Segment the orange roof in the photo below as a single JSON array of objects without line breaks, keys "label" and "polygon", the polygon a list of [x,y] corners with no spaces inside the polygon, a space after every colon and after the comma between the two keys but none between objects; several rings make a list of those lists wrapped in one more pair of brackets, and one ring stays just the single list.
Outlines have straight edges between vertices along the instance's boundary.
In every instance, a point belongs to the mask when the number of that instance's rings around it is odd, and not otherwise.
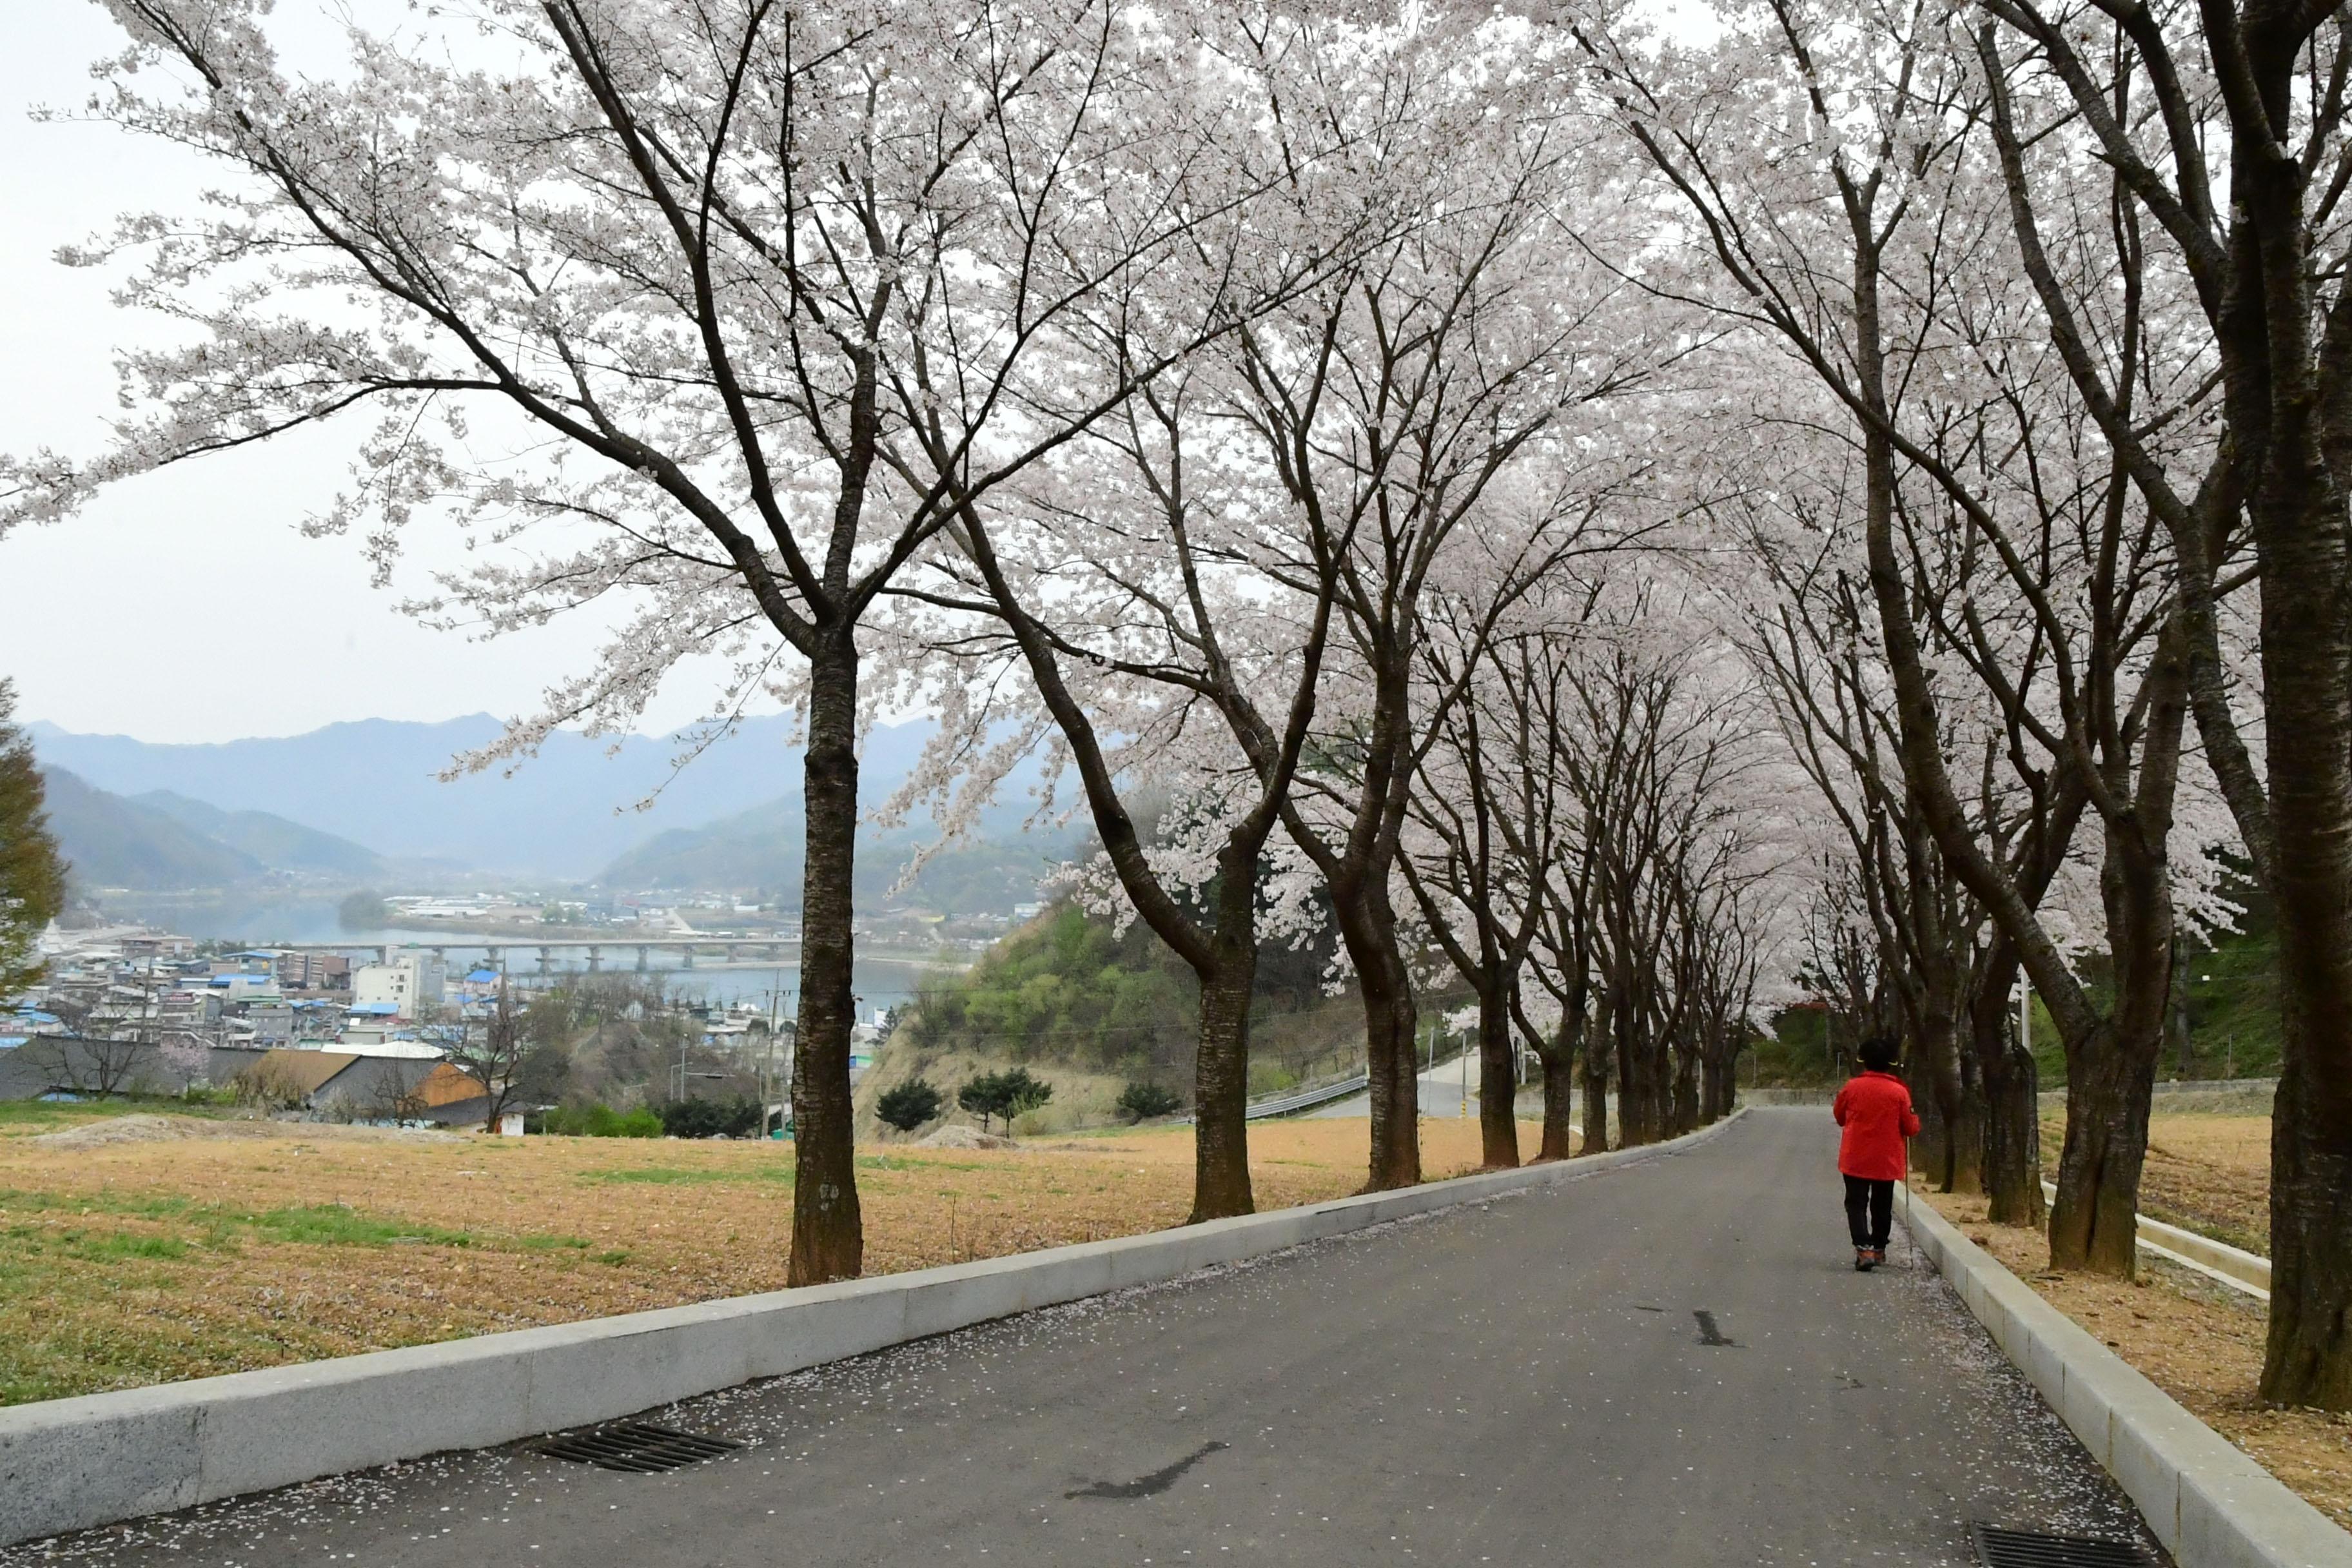
[{"label": "orange roof", "polygon": [[434,1108],[484,1098],[481,1086],[446,1061],[436,1065],[419,1084],[417,1090],[425,1106]]}]

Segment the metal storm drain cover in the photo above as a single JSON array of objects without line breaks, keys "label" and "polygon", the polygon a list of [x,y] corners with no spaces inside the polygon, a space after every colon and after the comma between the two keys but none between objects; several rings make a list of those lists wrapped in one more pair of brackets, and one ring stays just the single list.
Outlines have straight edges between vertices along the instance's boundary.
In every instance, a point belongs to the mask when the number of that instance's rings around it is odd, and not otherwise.
[{"label": "metal storm drain cover", "polygon": [[534,1451],[548,1457],[585,1463],[617,1471],[650,1473],[672,1470],[742,1447],[742,1443],[641,1423],[625,1423],[550,1438],[534,1446]]},{"label": "metal storm drain cover", "polygon": [[2149,1560],[2135,1542],[2071,1537],[1978,1524],[1975,1528],[1977,1551],[1983,1568],[2150,1568]]}]

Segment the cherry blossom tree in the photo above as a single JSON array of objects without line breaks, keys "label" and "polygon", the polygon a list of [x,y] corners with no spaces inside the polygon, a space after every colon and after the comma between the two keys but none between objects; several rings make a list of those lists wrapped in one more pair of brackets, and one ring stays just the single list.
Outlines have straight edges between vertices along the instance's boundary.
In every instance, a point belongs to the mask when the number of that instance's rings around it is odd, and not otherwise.
[{"label": "cherry blossom tree", "polygon": [[[2352,584],[2344,456],[2352,391],[2352,293],[2345,284],[2347,169],[2352,169],[2343,70],[2352,24],[2338,8],[2216,5],[2158,8],[2099,3],[2085,13],[2060,13],[2029,0],[1989,0],[1975,39],[2021,263],[2046,315],[2048,340],[2142,500],[2172,538],[2182,610],[2179,640],[2199,732],[2251,862],[2278,911],[2282,1029],[2281,1085],[2273,1117],[2271,1240],[2274,1281],[2262,1384],[2264,1398],[2352,1409],[2352,632],[2338,609]],[[2065,181],[2086,167],[2110,173],[2115,193],[2104,223],[2148,269],[2171,276],[2221,400],[2226,437],[2201,451],[2168,452],[2133,401],[2132,360],[2105,331],[2109,278],[2080,264],[2088,219],[2064,199]],[[2231,588],[2258,579],[2259,739],[2235,700],[2224,631]],[[2250,542],[2252,572],[2232,559]]]},{"label": "cherry blossom tree", "polygon": [[[360,531],[383,572],[419,516],[448,516],[476,561],[415,607],[430,619],[494,636],[585,608],[619,618],[599,660],[467,766],[523,758],[559,723],[625,728],[681,658],[715,654],[736,673],[691,752],[764,692],[803,712],[806,826],[792,1281],[854,1276],[863,1258],[847,1079],[861,628],[877,597],[952,513],[1062,443],[1164,367],[1133,363],[1062,408],[1015,403],[1009,389],[1070,321],[1179,249],[1230,244],[1230,186],[1193,187],[1239,110],[1187,64],[1181,12],[1120,4],[779,6],[771,0],[484,0],[412,33],[350,32],[344,77],[296,77],[278,63],[261,0],[122,0],[110,6],[132,42],[105,70],[97,110],[131,130],[198,149],[243,176],[210,218],[138,217],[81,259],[129,265],[124,300],[173,321],[174,345],[134,351],[124,366],[131,410],[101,456],[31,455],[0,467],[5,523],[65,516],[105,484],[364,409],[375,416],[351,489],[315,521],[318,531]],[[1213,293],[1163,335],[1180,347],[1230,327]]]},{"label": "cherry blossom tree", "polygon": [[[2001,217],[1968,50],[1941,14],[1853,19],[1775,2],[1735,21],[1733,46],[1685,59],[1668,50],[1653,59],[1587,36],[1629,132],[1703,234],[1721,283],[1718,308],[1783,344],[1827,400],[1790,418],[1843,432],[1860,455],[1856,501],[1871,599],[1893,694],[1903,784],[1953,874],[1991,913],[2057,1019],[2069,1058],[2070,1117],[2051,1233],[2053,1262],[2128,1275],[2149,1085],[2169,1003],[2175,916],[2171,858],[2188,695],[2183,627],[2164,590],[2163,547],[2123,471],[2080,437],[2089,424],[2071,387],[2016,345],[2036,325]],[[2100,883],[2116,1001],[2103,1008],[2072,971],[2056,933],[1970,820],[1944,747],[1949,682],[1964,671],[2041,755],[2020,763],[2070,772],[2086,794],[2102,837]],[[2147,359],[2136,420],[2192,433],[2202,387],[2186,363]],[[2048,651],[2050,708],[2038,710],[2010,677],[2020,647]],[[1982,559],[1981,574],[1957,601],[1938,596],[1946,555]],[[2118,331],[2128,356],[2143,344],[2127,289]],[[2093,580],[2077,600],[2066,593],[2085,568]]]},{"label": "cherry blossom tree", "polygon": [[1625,293],[1615,273],[1591,259],[1624,224],[1629,193],[1589,155],[1590,128],[1558,106],[1564,91],[1549,56],[1488,60],[1496,45],[1480,34],[1475,55],[1455,64],[1452,94],[1423,101],[1411,163],[1424,180],[1416,224],[1328,319],[1329,354],[1260,356],[1251,368],[1259,435],[1291,501],[1324,538],[1360,518],[1339,567],[1337,650],[1318,709],[1313,757],[1282,809],[1286,832],[1322,877],[1366,1016],[1372,1146],[1370,1189],[1417,1182],[1416,1000],[1399,922],[1399,850],[1419,763],[1463,688],[1430,689],[1420,653],[1429,594],[1445,584],[1476,583],[1477,620],[1462,625],[1474,645],[1528,587],[1578,555],[1606,549],[1643,524],[1613,513],[1611,503],[1641,464],[1639,421],[1606,416],[1675,351],[1661,322],[1617,309]]}]

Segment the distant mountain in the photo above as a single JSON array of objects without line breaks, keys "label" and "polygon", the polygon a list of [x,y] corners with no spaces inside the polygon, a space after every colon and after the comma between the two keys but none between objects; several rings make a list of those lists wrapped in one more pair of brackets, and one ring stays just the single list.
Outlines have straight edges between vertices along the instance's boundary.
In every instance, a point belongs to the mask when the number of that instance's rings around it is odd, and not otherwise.
[{"label": "distant mountain", "polygon": [[[680,747],[671,739],[634,736],[612,742],[561,730],[508,775],[495,771],[443,783],[436,776],[457,754],[488,745],[501,731],[495,718],[480,714],[436,723],[370,720],[336,724],[301,735],[199,745],[148,743],[126,737],[78,734],[38,721],[26,726],[43,764],[69,770],[99,788],[134,797],[162,791],[227,814],[266,813],[400,859],[437,859],[477,870],[582,880],[668,831],[695,829],[799,798],[802,756],[788,716],[754,717],[681,769],[673,767]],[[927,721],[875,727],[861,751],[861,795],[870,804],[880,801],[908,775],[932,728]],[[1024,788],[1017,783],[988,827],[1018,821]]]},{"label": "distant mountain", "polygon": [[[152,744],[126,737],[79,735],[42,722],[26,726],[41,761],[72,770],[100,787],[134,796],[161,789],[226,812],[265,811],[402,858],[442,858],[476,869],[579,879],[664,826],[688,826],[744,809],[798,784],[799,749],[785,745],[786,720],[754,721],[669,780],[675,748],[666,741],[632,736],[614,748],[573,731],[559,731],[508,776],[495,771],[444,783],[436,776],[458,754],[488,745],[501,733],[497,720],[479,714],[437,723],[368,720],[332,725],[306,734],[198,745]],[[657,790],[660,797],[648,812],[629,809]]]},{"label": "distant mountain", "polygon": [[256,857],[192,828],[164,812],[94,787],[70,772],[51,766],[44,770],[47,811],[52,832],[70,867],[70,879],[79,889],[123,888],[145,890],[225,887],[260,876],[267,868]]},{"label": "distant mountain", "polygon": [[357,882],[383,880],[389,868],[382,857],[363,846],[264,811],[226,811],[163,789],[131,797],[130,803],[161,812],[196,832],[247,855],[268,868],[316,876],[346,878]]},{"label": "distant mountain", "polygon": [[[1005,911],[1035,899],[1039,879],[1075,851],[1076,835],[1048,832],[974,840],[942,850],[929,859],[912,883],[901,889],[896,886],[930,834],[900,828],[886,833],[860,832],[855,896],[860,910],[898,904],[951,915]],[[688,889],[708,891],[758,891],[787,909],[797,909],[804,867],[802,799],[795,794],[697,829],[663,832],[608,865],[595,879],[614,889]]]}]

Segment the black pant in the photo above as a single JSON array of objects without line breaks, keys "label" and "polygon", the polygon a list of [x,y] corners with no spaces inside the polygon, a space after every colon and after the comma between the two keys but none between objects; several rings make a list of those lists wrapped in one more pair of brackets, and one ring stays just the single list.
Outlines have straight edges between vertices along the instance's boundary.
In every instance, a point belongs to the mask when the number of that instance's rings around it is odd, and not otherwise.
[{"label": "black pant", "polygon": [[1894,1182],[1856,1177],[1850,1175],[1841,1175],[1844,1185],[1844,1205],[1853,1247],[1885,1251],[1888,1245],[1892,1223]]}]

